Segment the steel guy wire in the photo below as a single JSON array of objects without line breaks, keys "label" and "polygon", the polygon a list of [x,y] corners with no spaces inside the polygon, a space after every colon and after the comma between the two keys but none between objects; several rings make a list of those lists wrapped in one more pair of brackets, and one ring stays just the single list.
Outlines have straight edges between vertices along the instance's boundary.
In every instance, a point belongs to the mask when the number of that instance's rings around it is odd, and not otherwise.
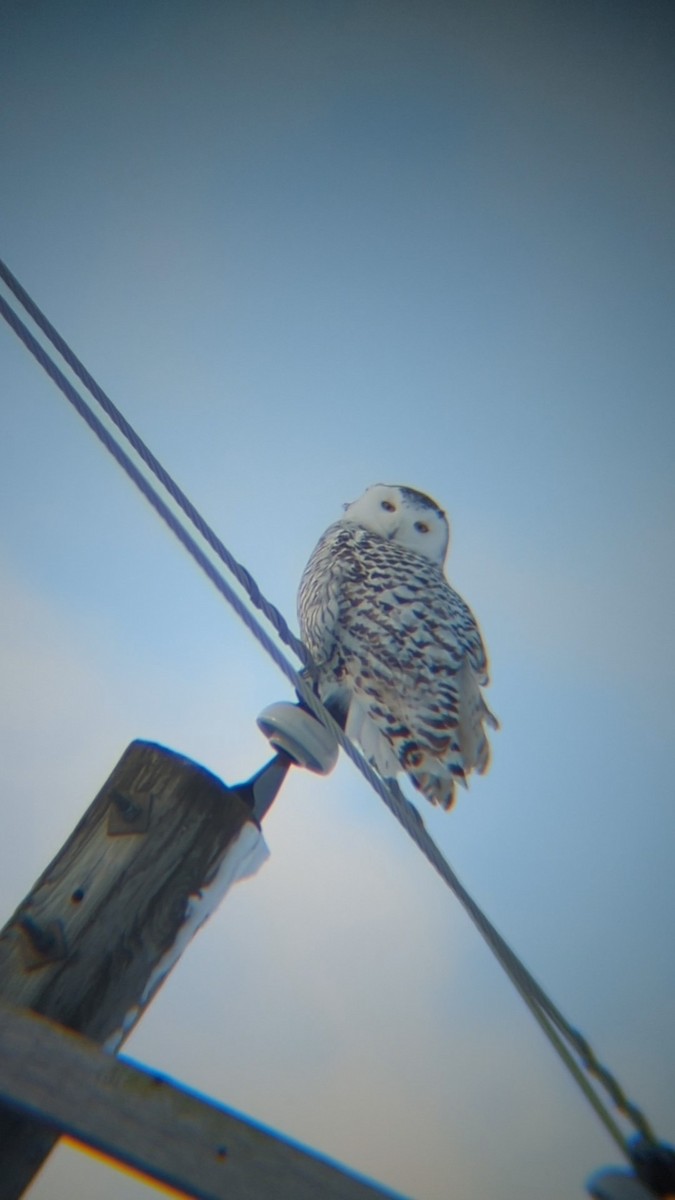
[{"label": "steel guy wire", "polygon": [[52,343],[72,371],[82,382],[109,418],[113,422],[149,469],[162,484],[168,493],[235,578],[252,602],[267,618],[283,642],[291,648],[305,666],[310,665],[311,659],[305,646],[294,634],[277,608],[263,596],[256,582],[244,566],[237,561],[117,407],[92,376],[22,286],[4,262],[0,259],[0,276],[38,327]]},{"label": "steel guy wire", "polygon": [[[416,808],[406,799],[395,780],[384,780],[339,726],[315,694],[306,677],[298,673],[159,494],[149,479],[143,474],[7,302],[0,295],[0,312],[15,333],[199,566],[294,687],[304,703],[326,727],[462,904],[608,1131],[624,1154],[631,1157],[621,1130],[607,1110],[562,1039],[568,1042],[587,1071],[602,1084],[614,1104],[648,1142],[656,1143],[656,1138],[642,1112],[628,1100],[620,1085],[597,1058],[586,1040],[569,1024],[468,893],[429,834]],[[242,570],[260,600],[265,600],[251,576],[238,564],[239,572],[234,570],[232,557],[219,540],[212,534],[220,549],[208,542],[239,581]],[[177,494],[197,516],[189,518],[199,530],[202,519],[162,468],[150,467],[163,484],[165,474],[173,486],[166,488],[174,500]],[[146,453],[157,467],[159,463],[144,446],[145,453],[137,452],[149,466]],[[122,429],[128,424],[116,408],[119,419],[114,422]],[[309,654],[303,646],[305,664],[312,663]],[[53,345],[63,341],[54,330]],[[256,605],[265,613],[262,603]]]}]

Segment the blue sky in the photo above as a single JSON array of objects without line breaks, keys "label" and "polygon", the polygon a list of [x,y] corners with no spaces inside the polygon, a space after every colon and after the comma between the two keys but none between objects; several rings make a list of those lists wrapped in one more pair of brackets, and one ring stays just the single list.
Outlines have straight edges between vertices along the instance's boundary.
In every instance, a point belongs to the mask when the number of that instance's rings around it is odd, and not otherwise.
[{"label": "blue sky", "polygon": [[[451,580],[476,611],[492,656],[491,704],[502,720],[491,769],[446,817],[425,806],[424,819],[465,883],[572,1021],[581,1027],[666,1138],[673,1139],[673,745],[674,283],[673,8],[667,3],[382,3],[153,2],[18,4],[0,6],[1,255],[265,591],[293,622],[297,580],[317,538],[346,502],[377,480],[410,484],[435,496],[452,515]],[[327,780],[292,775],[265,825],[272,858],[256,879],[237,888],[190,949],[127,1045],[128,1053],[420,1200],[485,1195],[567,1198],[615,1151],[458,907],[347,762]],[[7,329],[0,336],[1,657],[0,771],[12,838],[4,841],[0,894],[8,916],[59,846],[133,737],[160,740],[234,782],[255,772],[267,754],[254,717],[290,690]],[[33,1200],[94,1193],[98,1200],[136,1200],[146,1189],[61,1150],[32,1189]]]}]

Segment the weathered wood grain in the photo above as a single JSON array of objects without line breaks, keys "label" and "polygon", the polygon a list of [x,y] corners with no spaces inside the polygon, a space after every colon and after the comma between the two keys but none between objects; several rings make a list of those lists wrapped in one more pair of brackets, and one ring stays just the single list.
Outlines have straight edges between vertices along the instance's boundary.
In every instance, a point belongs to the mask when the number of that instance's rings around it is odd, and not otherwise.
[{"label": "weathered wood grain", "polygon": [[350,1174],[223,1107],[195,1095],[171,1081],[107,1054],[90,1042],[40,1018],[3,1007],[0,1011],[0,1098],[47,1122],[125,1163],[202,1200],[379,1200],[395,1200],[393,1193]]},{"label": "weathered wood grain", "polygon": [[[60,852],[0,933],[0,1000],[45,1015],[101,1044],[113,1036],[118,1044],[151,998],[161,980],[158,971],[185,926],[189,905],[213,881],[235,839],[252,817],[250,804],[202,767],[162,747],[139,741],[132,743]],[[55,1136],[7,1113],[0,1113],[1,1200],[20,1196],[54,1142]]]},{"label": "weathered wood grain", "polygon": [[[183,922],[189,897],[198,893],[214,875],[230,843],[252,814],[239,796],[206,770],[160,746],[134,741],[66,843],[0,934],[0,998],[15,1005],[29,1007],[103,1043],[138,999],[151,972],[174,941]],[[144,825],[143,808],[150,810],[146,832],[135,832]],[[133,805],[141,811],[140,821],[134,822]],[[110,819],[115,830],[127,828],[127,832],[108,832]]]}]

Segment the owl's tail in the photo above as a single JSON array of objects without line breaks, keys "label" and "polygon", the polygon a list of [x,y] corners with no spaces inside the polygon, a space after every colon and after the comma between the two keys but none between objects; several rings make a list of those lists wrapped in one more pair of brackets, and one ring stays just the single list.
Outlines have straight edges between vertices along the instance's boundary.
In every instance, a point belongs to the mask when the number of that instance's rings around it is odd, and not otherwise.
[{"label": "owl's tail", "polygon": [[500,728],[498,720],[486,705],[474,673],[466,661],[459,673],[458,684],[459,703],[458,718],[458,739],[464,773],[468,776],[473,770],[482,775],[487,769],[490,762],[490,747],[486,733],[485,724],[494,729]]},{"label": "owl's tail", "polygon": [[431,802],[447,810],[453,805],[456,783],[467,788],[468,778],[473,771],[483,775],[490,763],[490,747],[485,726],[498,730],[499,722],[484,701],[477,678],[469,662],[465,661],[455,677],[458,705],[457,725],[443,752],[436,756],[428,751],[417,751],[421,761],[411,769],[408,763],[404,763],[416,788]]},{"label": "owl's tail", "polygon": [[366,758],[384,778],[395,778],[401,769],[398,758],[391,744],[380,730],[369,714],[367,705],[361,702],[358,696],[353,696],[350,704],[346,728],[347,736],[359,743]]},{"label": "owl's tail", "polygon": [[476,676],[469,663],[465,662],[454,678],[457,697],[457,722],[441,731],[429,728],[416,736],[410,723],[403,719],[393,731],[369,698],[352,693],[346,723],[346,734],[359,743],[367,759],[385,779],[393,779],[402,771],[406,772],[417,790],[431,803],[447,810],[453,805],[456,784],[467,787],[467,778],[474,770],[481,775],[488,769],[490,758],[490,749],[485,727],[498,728],[498,721],[484,702]]}]

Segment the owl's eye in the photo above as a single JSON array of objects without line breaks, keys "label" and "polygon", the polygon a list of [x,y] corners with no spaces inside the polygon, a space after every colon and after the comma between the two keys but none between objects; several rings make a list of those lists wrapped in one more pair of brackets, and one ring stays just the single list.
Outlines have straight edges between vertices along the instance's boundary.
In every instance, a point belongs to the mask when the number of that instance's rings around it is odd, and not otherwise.
[{"label": "owl's eye", "polygon": [[395,512],[395,505],[386,499],[381,502],[381,508],[389,512]]},{"label": "owl's eye", "polygon": [[418,532],[425,534],[430,531],[430,527],[425,523],[420,521],[416,521],[414,527]]}]

